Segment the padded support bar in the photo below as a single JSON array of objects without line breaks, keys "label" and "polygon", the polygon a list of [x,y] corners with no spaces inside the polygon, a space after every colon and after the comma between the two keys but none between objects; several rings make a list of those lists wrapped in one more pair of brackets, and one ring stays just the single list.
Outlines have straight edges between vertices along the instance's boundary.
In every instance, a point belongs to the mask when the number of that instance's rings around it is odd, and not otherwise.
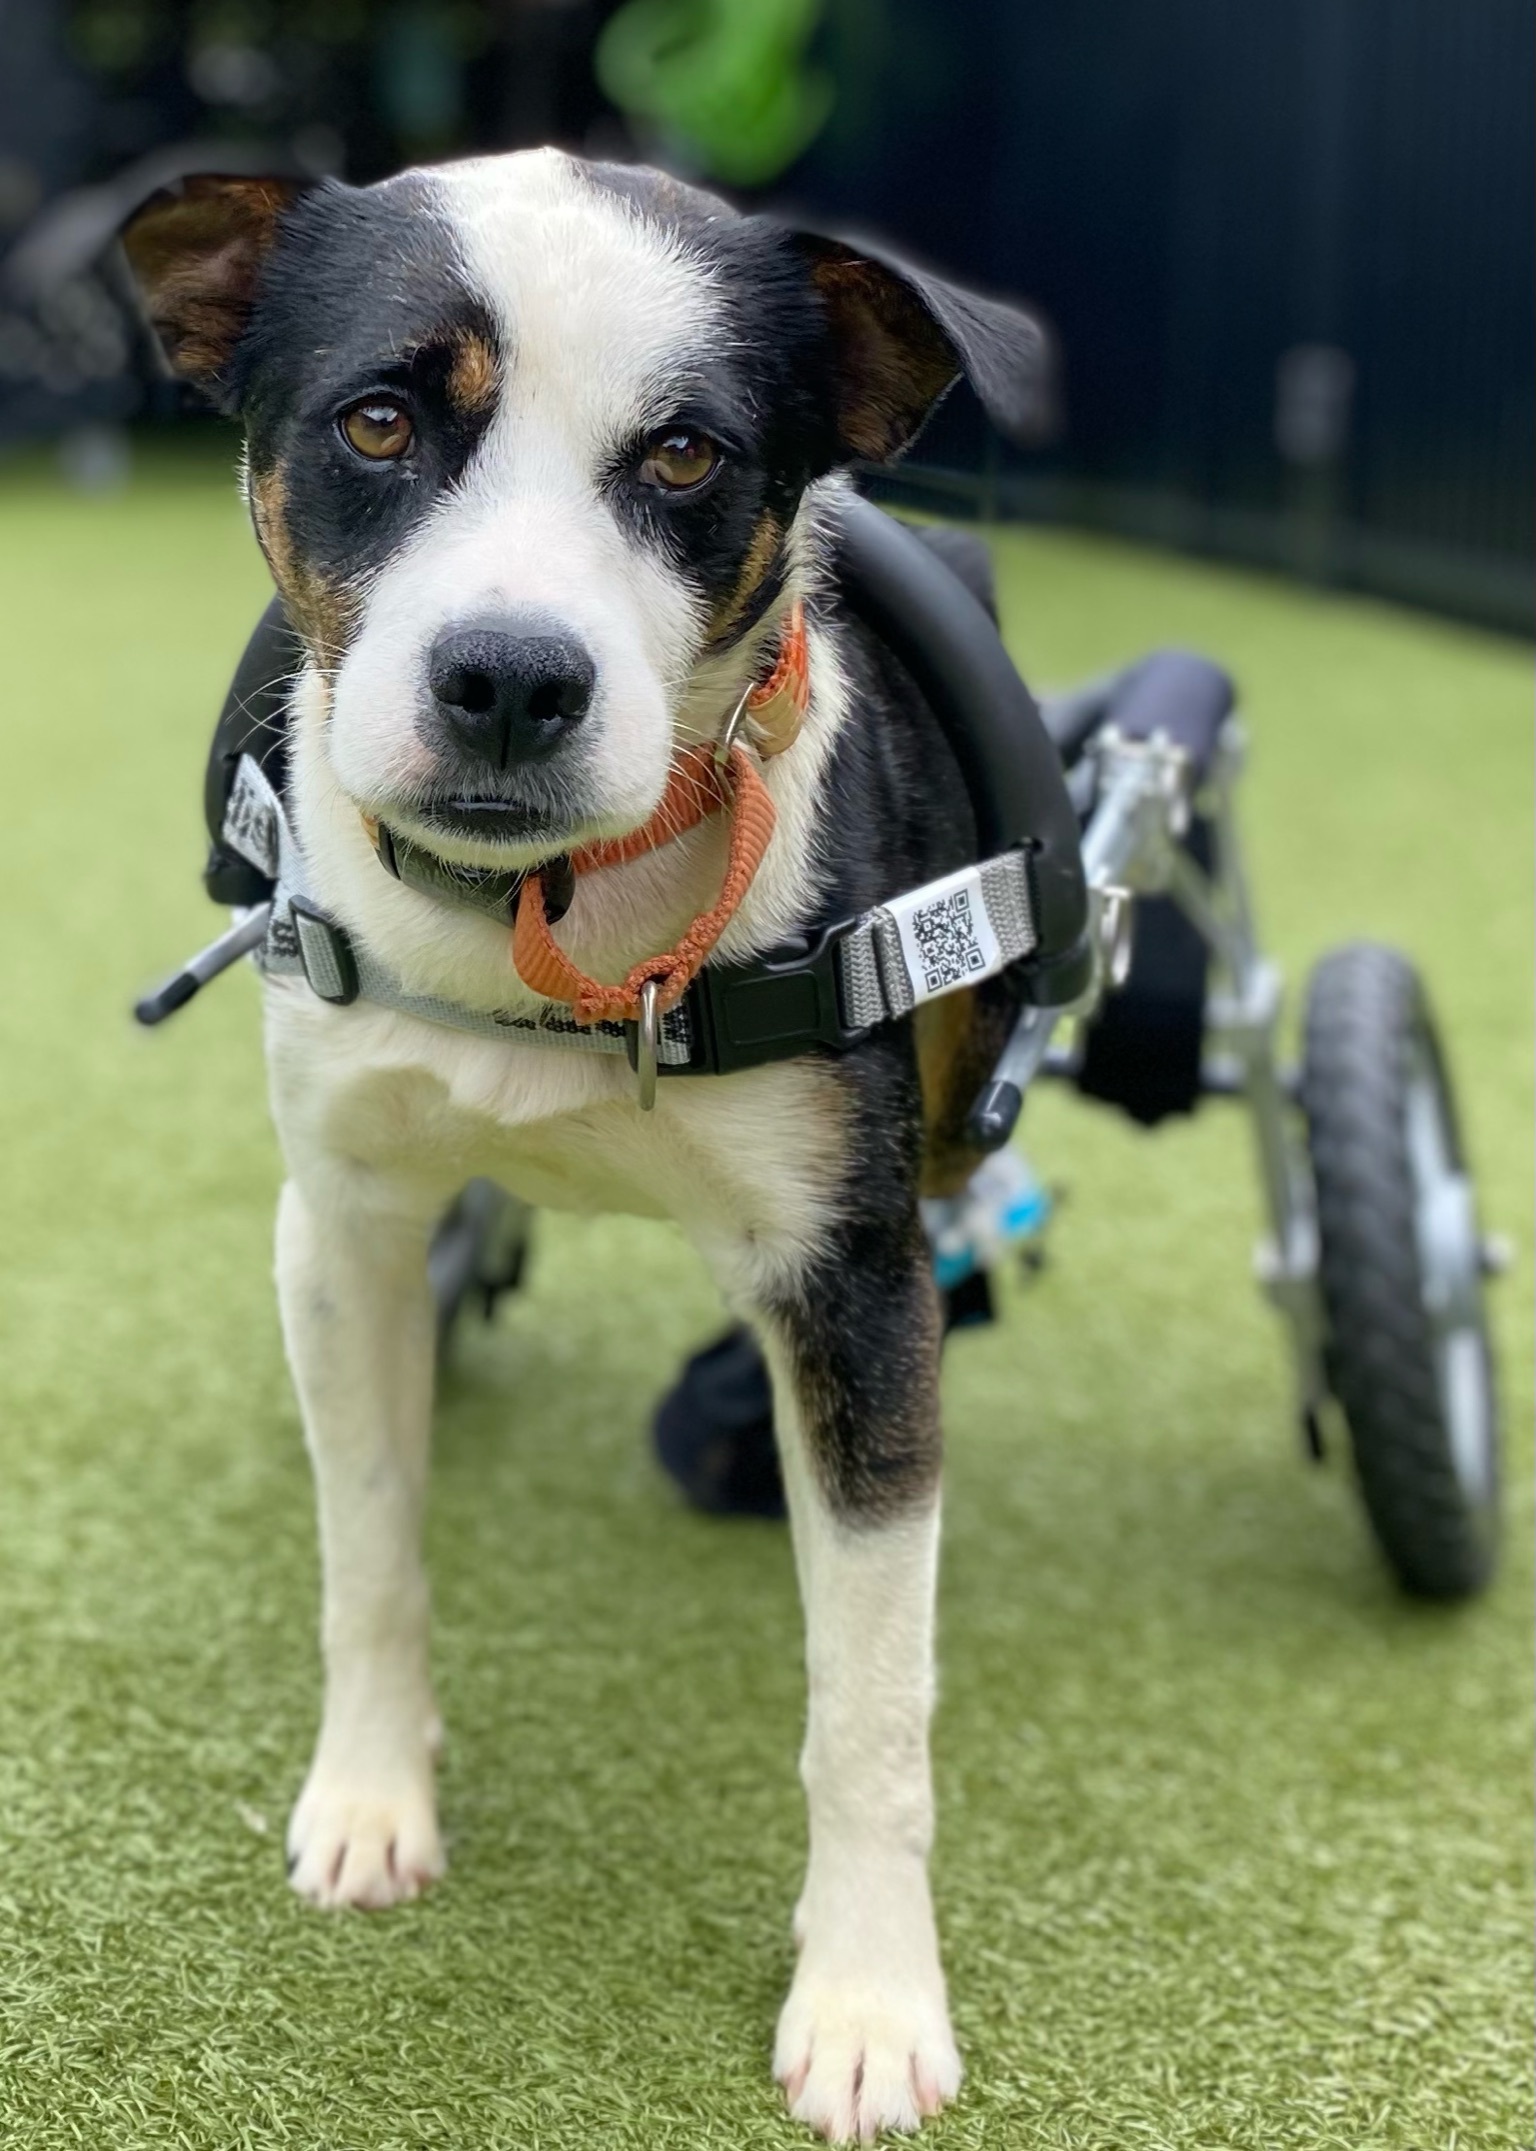
[{"label": "padded support bar", "polygon": [[227,694],[211,743],[204,781],[204,811],[211,850],[204,869],[205,889],[216,902],[237,906],[259,903],[271,895],[271,882],[223,841],[225,816],[240,759],[246,754],[256,761],[279,793],[283,786],[289,694],[303,659],[303,648],[286,617],[279,597],[273,596],[251,636]]},{"label": "padded support bar", "polygon": [[1198,784],[1208,775],[1221,727],[1233,706],[1236,692],[1229,676],[1210,660],[1191,652],[1165,649],[1127,667],[1046,700],[1041,707],[1042,720],[1067,768],[1078,763],[1102,727],[1112,724],[1127,738],[1147,739],[1160,730],[1188,754]]},{"label": "padded support bar", "polygon": [[1126,738],[1145,740],[1160,732],[1188,755],[1198,785],[1208,776],[1219,732],[1234,703],[1235,691],[1230,677],[1212,661],[1188,651],[1166,650],[1153,653],[1120,675],[1106,701],[1102,721],[1115,726]]},{"label": "padded support bar", "polygon": [[[930,702],[962,773],[977,821],[979,851],[983,857],[1023,844],[1031,853],[1037,900],[1039,1000],[1072,999],[1082,984],[1074,958],[1084,941],[1088,909],[1078,825],[1056,749],[1041,721],[1040,712],[985,611],[949,568],[907,529],[866,501],[851,499],[843,508],[835,546],[838,578],[850,608],[894,651]],[[1052,991],[1054,964],[1061,964],[1059,991]]]},{"label": "padded support bar", "polygon": [[1041,719],[1065,767],[1070,771],[1078,765],[1092,739],[1105,721],[1110,700],[1128,676],[1129,668],[1123,668],[1041,700]]}]

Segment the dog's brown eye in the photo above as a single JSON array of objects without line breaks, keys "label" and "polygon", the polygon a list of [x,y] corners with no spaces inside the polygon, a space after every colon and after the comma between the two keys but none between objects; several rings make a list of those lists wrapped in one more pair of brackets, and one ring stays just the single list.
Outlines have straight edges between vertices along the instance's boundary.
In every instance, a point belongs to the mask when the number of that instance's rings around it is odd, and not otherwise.
[{"label": "dog's brown eye", "polygon": [[352,407],[343,414],[340,423],[345,439],[359,454],[371,460],[394,460],[403,455],[411,444],[414,433],[413,421],[401,407],[386,400],[368,400]]},{"label": "dog's brown eye", "polygon": [[720,460],[720,450],[707,436],[680,429],[656,435],[649,443],[638,470],[640,481],[670,490],[685,490],[699,485],[712,474]]}]

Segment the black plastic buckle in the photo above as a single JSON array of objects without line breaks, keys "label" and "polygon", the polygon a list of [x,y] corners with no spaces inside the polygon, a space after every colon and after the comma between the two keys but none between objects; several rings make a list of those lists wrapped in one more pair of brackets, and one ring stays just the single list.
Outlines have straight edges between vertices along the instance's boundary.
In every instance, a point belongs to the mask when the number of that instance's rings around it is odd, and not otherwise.
[{"label": "black plastic buckle", "polygon": [[205,893],[218,904],[233,907],[248,908],[271,900],[275,887],[274,879],[220,841],[212,846],[203,870]]},{"label": "black plastic buckle", "polygon": [[299,959],[307,982],[319,998],[334,1006],[348,1006],[358,998],[360,987],[358,967],[350,936],[345,929],[299,897],[290,897],[289,904],[297,939]]},{"label": "black plastic buckle", "polygon": [[705,966],[685,996],[693,1043],[688,1063],[660,1066],[660,1075],[725,1074],[793,1057],[816,1045],[845,1051],[868,1035],[867,1029],[851,1027],[845,1019],[839,987],[836,947],[853,922],[841,921],[797,942],[784,943],[765,955],[737,965]]},{"label": "black plastic buckle", "polygon": [[1076,943],[1051,956],[1039,951],[1020,961],[1019,969],[1024,982],[1023,998],[1029,1005],[1043,1008],[1064,1007],[1087,992],[1093,981],[1095,960],[1092,936],[1085,932]]}]

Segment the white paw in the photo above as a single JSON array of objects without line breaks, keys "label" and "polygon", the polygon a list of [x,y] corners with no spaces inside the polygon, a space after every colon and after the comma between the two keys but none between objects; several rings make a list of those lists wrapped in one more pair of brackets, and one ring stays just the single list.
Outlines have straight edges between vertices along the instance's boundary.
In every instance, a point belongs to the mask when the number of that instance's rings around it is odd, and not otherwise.
[{"label": "white paw", "polygon": [[326,1766],[317,1759],[291,1817],[287,1841],[290,1885],[302,1896],[320,1907],[381,1909],[414,1899],[445,1871],[446,1862],[438,1830],[431,1767],[402,1773],[396,1778],[369,1777]]},{"label": "white paw", "polygon": [[906,1984],[875,1975],[828,1977],[803,1960],[779,2020],[773,2072],[785,2091],[791,2115],[835,2143],[872,2141],[881,2130],[913,2131],[955,2097],[963,2072],[948,2018],[941,1976]]}]

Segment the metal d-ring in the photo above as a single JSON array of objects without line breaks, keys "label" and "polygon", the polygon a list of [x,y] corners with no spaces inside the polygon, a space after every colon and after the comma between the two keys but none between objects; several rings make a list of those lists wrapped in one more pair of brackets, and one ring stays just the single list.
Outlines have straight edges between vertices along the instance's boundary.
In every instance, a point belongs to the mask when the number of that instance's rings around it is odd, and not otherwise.
[{"label": "metal d-ring", "polygon": [[723,770],[726,766],[745,717],[750,697],[754,689],[754,683],[749,681],[732,711],[715,745],[714,760],[717,768]]},{"label": "metal d-ring", "polygon": [[658,1072],[659,1012],[660,981],[652,977],[644,982],[639,991],[639,1012],[636,1030],[636,1070],[638,1082],[638,1104],[641,1111],[651,1111],[655,1106]]},{"label": "metal d-ring", "polygon": [[1135,914],[1131,889],[1120,884],[1106,883],[1100,889],[1100,921],[1101,955],[1106,983],[1111,991],[1123,988],[1129,976],[1134,955]]}]

